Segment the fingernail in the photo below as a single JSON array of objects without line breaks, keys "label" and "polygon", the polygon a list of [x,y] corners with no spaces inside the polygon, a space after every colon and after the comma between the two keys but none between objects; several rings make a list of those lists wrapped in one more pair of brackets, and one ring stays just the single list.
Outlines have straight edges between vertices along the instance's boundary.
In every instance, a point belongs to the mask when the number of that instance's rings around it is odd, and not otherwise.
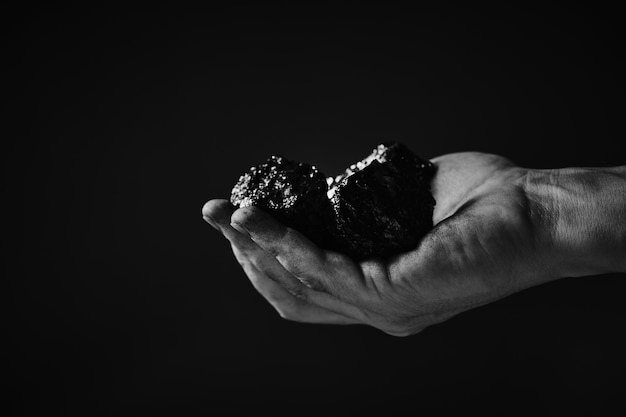
[{"label": "fingernail", "polygon": [[203,215],[204,220],[214,228],[214,229],[219,230],[219,229],[215,221],[210,217],[205,215],[204,217]]},{"label": "fingernail", "polygon": [[251,236],[250,234],[244,227],[237,223],[233,222],[230,223],[231,227],[232,227],[239,232],[244,235],[251,238]]}]

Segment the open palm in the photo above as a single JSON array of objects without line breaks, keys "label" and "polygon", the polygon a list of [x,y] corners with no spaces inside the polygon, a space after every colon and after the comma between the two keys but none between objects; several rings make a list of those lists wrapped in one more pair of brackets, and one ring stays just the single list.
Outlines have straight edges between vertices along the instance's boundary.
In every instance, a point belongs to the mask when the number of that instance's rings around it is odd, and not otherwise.
[{"label": "open palm", "polygon": [[435,227],[425,236],[414,250],[387,259],[373,258],[357,263],[344,255],[319,248],[298,232],[281,224],[261,209],[250,207],[236,210],[227,200],[211,200],[203,208],[203,216],[230,241],[234,255],[255,287],[276,309],[283,318],[305,322],[346,324],[359,323],[371,325],[393,335],[409,335],[473,307],[484,304],[550,278],[538,275],[536,265],[545,261],[538,247],[543,244],[543,234],[539,232],[535,214],[524,188],[524,182],[527,171],[496,155],[467,152],[444,155],[431,160],[439,167],[431,185],[436,204],[433,215]]}]

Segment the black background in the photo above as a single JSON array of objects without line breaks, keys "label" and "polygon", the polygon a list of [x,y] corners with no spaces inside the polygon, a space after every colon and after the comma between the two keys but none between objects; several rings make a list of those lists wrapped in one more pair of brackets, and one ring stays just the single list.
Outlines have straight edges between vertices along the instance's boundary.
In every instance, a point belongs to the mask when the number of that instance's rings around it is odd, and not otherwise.
[{"label": "black background", "polygon": [[548,410],[611,415],[623,410],[626,343],[621,340],[626,321],[624,274],[563,280],[531,289],[462,315],[410,338],[394,338],[371,328],[306,325],[285,321],[256,293],[233,258],[228,244],[201,219],[200,208],[209,198],[226,197],[240,173],[274,153],[316,164],[325,174],[337,173],[384,140],[401,140],[425,158],[466,149],[501,154],[528,168],[624,165],[624,111],[623,12],[617,7],[543,3],[492,8],[451,3],[411,8],[279,3],[244,4],[183,11],[170,5],[141,10],[32,7],[5,11],[5,122],[3,153],[4,273],[9,283],[5,333],[11,353],[3,356],[9,406],[14,415],[137,415],[144,412],[191,415],[250,414],[327,415],[374,412],[384,415],[441,413],[450,409],[511,416]]}]

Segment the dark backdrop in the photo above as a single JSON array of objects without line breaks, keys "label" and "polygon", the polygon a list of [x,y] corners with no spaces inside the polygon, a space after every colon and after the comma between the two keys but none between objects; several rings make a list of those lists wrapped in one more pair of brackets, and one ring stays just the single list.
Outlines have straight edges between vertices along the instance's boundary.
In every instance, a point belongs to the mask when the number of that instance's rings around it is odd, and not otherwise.
[{"label": "dark backdrop", "polygon": [[371,328],[306,325],[283,321],[253,289],[231,255],[229,245],[201,219],[200,209],[207,199],[226,196],[242,171],[276,153],[316,164],[324,173],[337,173],[384,140],[401,140],[424,157],[469,150],[498,153],[528,168],[624,165],[624,75],[622,9],[543,3],[491,8],[448,3],[410,8],[267,3],[180,11],[165,5],[144,10],[32,7],[5,11],[6,120],[3,149],[4,274],[9,284],[5,333],[11,353],[3,357],[10,407],[16,415],[137,415],[146,411],[186,415],[265,412],[294,415],[429,413],[453,408],[505,415],[563,409],[606,415],[625,408],[618,397],[625,392],[626,344],[621,339],[626,321],[624,274],[565,280],[534,288],[470,312],[409,338],[394,338]]}]

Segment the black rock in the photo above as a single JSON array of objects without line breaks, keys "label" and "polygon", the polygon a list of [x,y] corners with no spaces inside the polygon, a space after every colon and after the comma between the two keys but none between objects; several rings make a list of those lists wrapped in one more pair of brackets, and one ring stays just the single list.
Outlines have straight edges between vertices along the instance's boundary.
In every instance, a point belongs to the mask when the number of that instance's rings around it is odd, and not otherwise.
[{"label": "black rock", "polygon": [[435,201],[430,192],[430,182],[437,169],[430,161],[420,158],[403,145],[398,143],[381,144],[367,158],[353,165],[343,174],[336,177],[331,181],[329,195],[334,211],[336,222],[335,240],[339,250],[356,259],[362,259],[373,256],[386,256],[414,249],[423,236],[433,227],[432,216]]},{"label": "black rock", "polygon": [[342,252],[357,260],[375,256],[384,257],[414,249],[423,236],[432,228],[432,215],[435,201],[430,192],[430,183],[437,169],[430,161],[418,157],[405,146],[398,143],[378,145],[371,155],[347,169],[342,175],[328,179],[313,166],[305,163],[298,163],[279,156],[274,156],[242,175],[232,191],[231,203],[237,207],[256,206],[263,208],[283,223],[301,232],[321,247]]},{"label": "black rock", "polygon": [[333,247],[332,240],[332,233],[335,223],[330,202],[327,196],[327,187],[326,177],[313,166],[308,164],[295,162],[279,156],[273,156],[264,163],[252,168],[241,176],[231,192],[230,202],[237,207],[257,206],[266,210],[284,224],[299,231],[320,246],[328,248]]}]

